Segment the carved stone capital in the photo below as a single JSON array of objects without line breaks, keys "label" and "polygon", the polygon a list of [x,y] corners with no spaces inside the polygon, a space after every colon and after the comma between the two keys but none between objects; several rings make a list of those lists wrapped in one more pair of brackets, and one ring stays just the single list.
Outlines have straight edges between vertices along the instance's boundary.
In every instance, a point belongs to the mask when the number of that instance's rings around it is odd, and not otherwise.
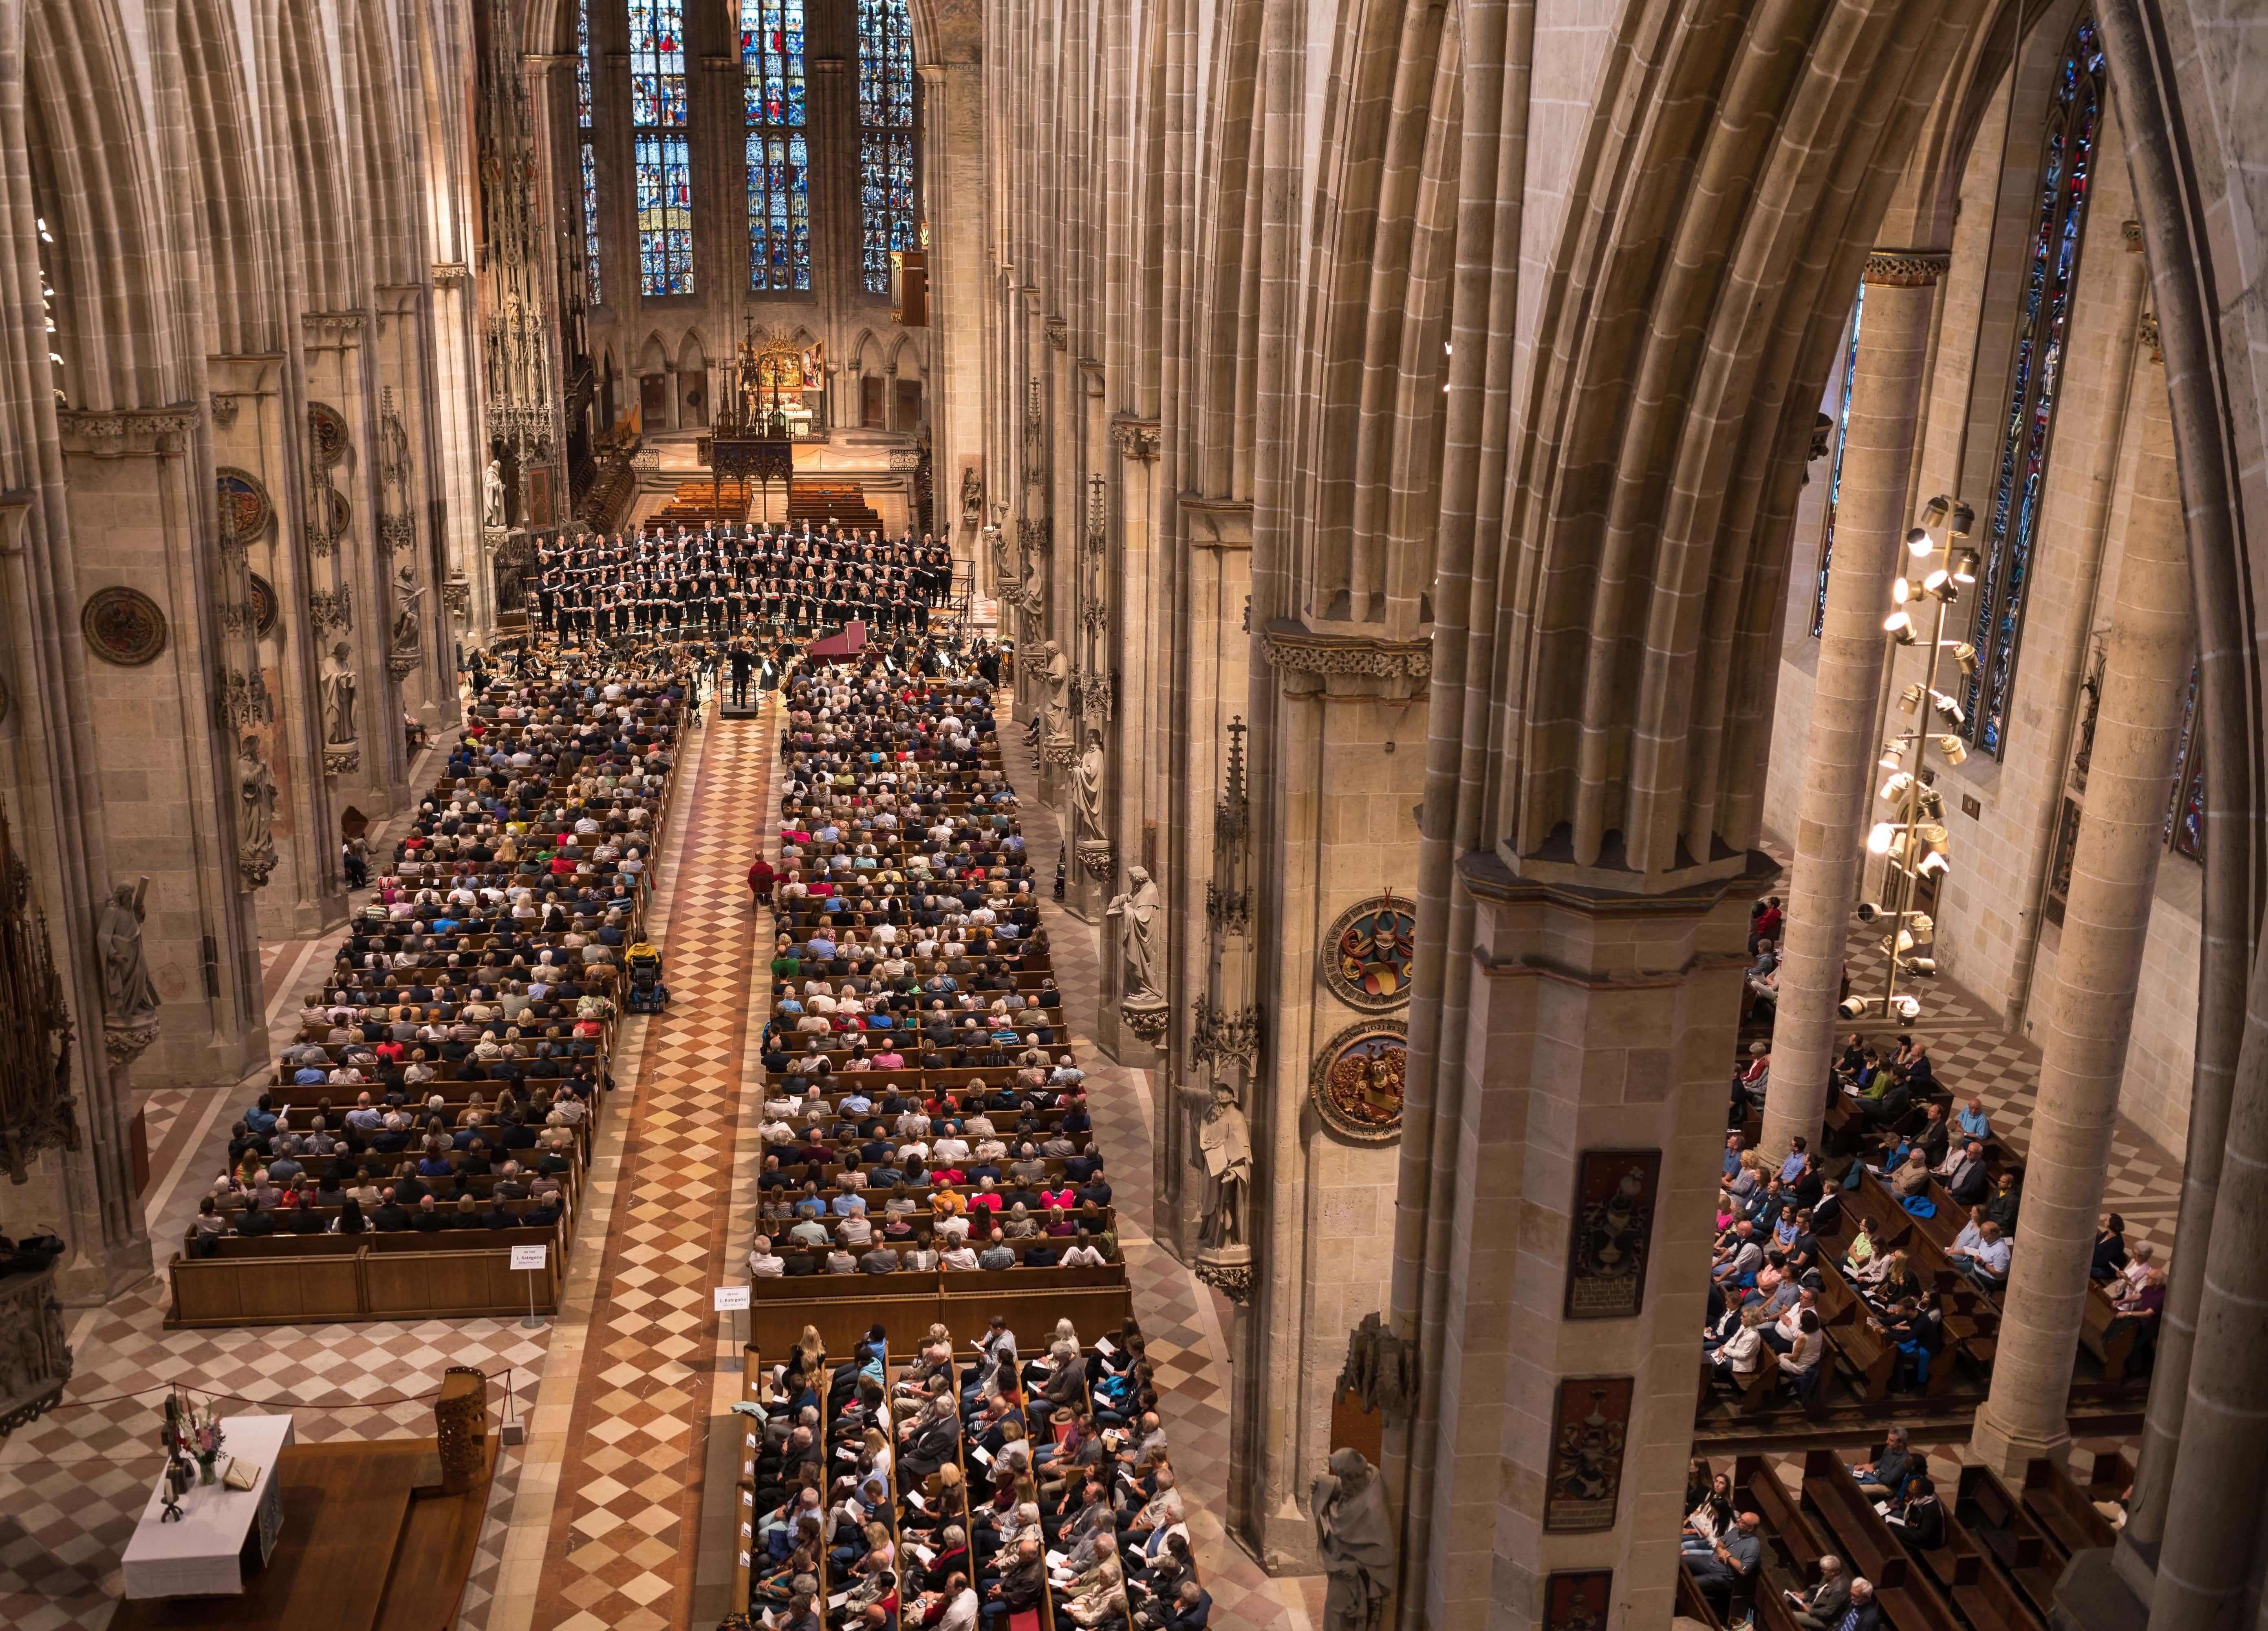
[{"label": "carved stone capital", "polygon": [[2147,349],[2152,362],[2162,364],[2163,360],[2160,324],[2155,312],[2146,312],[2140,318],[2138,333],[2138,342]]},{"label": "carved stone capital", "polygon": [[1114,846],[1108,839],[1082,839],[1076,845],[1076,853],[1082,868],[1098,882],[1107,883],[1116,876],[1116,866]]},{"label": "carved stone capital", "polygon": [[210,407],[214,425],[224,430],[232,427],[238,416],[239,406],[238,397],[234,394],[214,392],[210,396]]},{"label": "carved stone capital", "polygon": [[1199,1280],[1219,1290],[1232,1303],[1241,1307],[1249,1302],[1254,1282],[1254,1271],[1249,1246],[1238,1245],[1224,1247],[1206,1247],[1198,1251],[1193,1270]]},{"label": "carved stone capital", "polygon": [[1067,323],[1063,318],[1055,317],[1047,320],[1045,326],[1046,336],[1050,345],[1058,352],[1065,351],[1067,348]]},{"label": "carved stone capital", "polygon": [[277,862],[277,856],[271,843],[259,851],[239,855],[239,867],[245,891],[248,892],[262,887],[268,882]]},{"label": "carved stone capital", "polygon": [[1042,756],[1043,763],[1057,765],[1069,765],[1078,757],[1076,746],[1068,736],[1049,739],[1042,743]]},{"label": "carved stone capital", "polygon": [[121,1026],[106,1023],[104,1036],[107,1054],[114,1070],[128,1066],[152,1044],[159,1033],[159,1026],[155,1021],[143,1024]]},{"label": "carved stone capital", "polygon": [[1121,1019],[1130,1031],[1154,1046],[1164,1035],[1169,1023],[1170,1011],[1161,999],[1140,1003],[1130,1001],[1121,1005]]},{"label": "carved stone capital", "polygon": [[1280,672],[1322,676],[1351,675],[1423,683],[1429,681],[1432,664],[1431,639],[1403,642],[1388,641],[1365,636],[1347,637],[1315,632],[1290,619],[1272,619],[1263,631],[1267,662]]},{"label": "carved stone capital", "polygon": [[160,408],[103,411],[58,410],[56,417],[63,450],[66,454],[82,454],[102,458],[163,456],[181,453],[185,438],[194,430],[206,406],[202,402],[188,402]]},{"label": "carved stone capital", "polygon": [[358,343],[370,315],[362,308],[344,311],[302,313],[302,328],[308,349],[341,349]]},{"label": "carved stone capital", "polygon": [[469,282],[470,273],[468,266],[463,262],[432,262],[431,270],[432,281],[437,288],[448,288],[460,286]]},{"label": "carved stone capital", "polygon": [[423,662],[422,648],[396,649],[389,654],[387,660],[387,672],[396,682],[404,679]]},{"label": "carved stone capital", "polygon": [[1112,436],[1122,455],[1146,461],[1157,459],[1161,450],[1162,432],[1160,421],[1121,415],[1111,421]]},{"label": "carved stone capital", "polygon": [[468,608],[471,587],[469,579],[461,575],[454,575],[441,585],[440,594],[444,608],[453,614],[463,615]]},{"label": "carved stone capital", "polygon": [[2136,220],[2126,220],[2122,223],[2121,234],[2126,250],[2131,253],[2139,253],[2142,248],[2142,234],[2139,222]]},{"label": "carved stone capital", "polygon": [[359,756],[358,743],[327,745],[324,750],[325,771],[330,774],[349,774],[359,769]]},{"label": "carved stone capital", "polygon": [[1861,279],[1865,284],[1908,287],[1922,287],[1934,284],[1949,269],[1950,255],[1946,251],[1908,249],[1876,249],[1868,255]]}]

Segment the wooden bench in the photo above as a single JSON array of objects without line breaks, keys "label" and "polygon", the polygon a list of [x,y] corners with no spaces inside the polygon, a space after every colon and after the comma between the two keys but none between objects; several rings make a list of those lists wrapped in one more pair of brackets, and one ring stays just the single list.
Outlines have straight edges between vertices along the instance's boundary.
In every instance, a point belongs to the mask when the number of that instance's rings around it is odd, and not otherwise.
[{"label": "wooden bench", "polygon": [[2113,1546],[2117,1533],[2095,1507],[2089,1496],[2074,1484],[2062,1464],[2042,1457],[2028,1462],[2019,1496],[2025,1510],[2067,1558],[2077,1552]]},{"label": "wooden bench", "polygon": [[2015,1585],[2033,1617],[2044,1622],[2052,1612],[2055,1590],[2066,1559],[1988,1468],[1972,1465],[1961,1468],[1952,1503],[1955,1517],[1975,1543],[1992,1558]]},{"label": "wooden bench", "polygon": [[451,1236],[403,1235],[342,1240],[335,1236],[280,1237],[284,1245],[316,1243],[307,1251],[276,1250],[274,1236],[242,1242],[253,1251],[202,1260],[176,1255],[167,1267],[173,1296],[166,1328],[508,1316],[534,1306],[539,1311],[556,1312],[563,1266],[558,1250],[548,1251],[544,1270],[513,1272],[509,1267],[511,1245],[555,1243],[555,1230],[537,1229],[463,1233],[475,1244],[459,1249],[444,1244]]}]

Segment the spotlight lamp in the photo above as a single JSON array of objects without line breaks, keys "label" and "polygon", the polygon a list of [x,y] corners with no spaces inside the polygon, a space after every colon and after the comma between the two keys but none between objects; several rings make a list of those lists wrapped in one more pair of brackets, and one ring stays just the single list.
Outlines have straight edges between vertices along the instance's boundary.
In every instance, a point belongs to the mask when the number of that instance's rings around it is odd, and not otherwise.
[{"label": "spotlight lamp", "polygon": [[[1884,861],[1883,899],[1860,902],[1859,921],[1887,929],[1879,941],[1889,975],[1877,1010],[1885,1018],[1909,1022],[1921,1012],[1918,997],[1900,988],[1900,979],[1935,976],[1933,889],[1950,867],[1951,838],[1946,824],[1946,802],[1927,758],[1933,745],[1942,762],[1957,766],[1968,756],[1960,732],[1966,720],[1962,703],[1939,687],[1940,661],[1948,652],[1964,680],[1977,672],[1974,644],[1946,637],[1948,609],[1976,579],[1979,556],[1962,543],[1975,523],[1973,508],[1952,495],[1931,498],[1905,537],[1909,559],[1894,579],[1882,629],[1895,647],[1925,651],[1918,676],[1903,684],[1897,706],[1915,722],[1885,742],[1877,767],[1886,773],[1876,798],[1892,808],[1889,818],[1871,823],[1867,850]],[[1851,998],[1839,1007],[1844,1018],[1856,1018],[1877,1005],[1874,998]]]}]

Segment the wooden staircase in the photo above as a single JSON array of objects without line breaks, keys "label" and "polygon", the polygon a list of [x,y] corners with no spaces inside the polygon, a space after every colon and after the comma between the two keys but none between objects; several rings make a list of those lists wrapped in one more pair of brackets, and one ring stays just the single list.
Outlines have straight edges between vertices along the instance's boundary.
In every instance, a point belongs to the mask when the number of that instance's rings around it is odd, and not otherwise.
[{"label": "wooden staircase", "polygon": [[670,501],[643,521],[643,531],[674,533],[681,523],[688,530],[696,532],[712,522],[738,524],[747,521],[751,494],[747,483],[730,481],[716,483],[707,480],[681,482]]}]

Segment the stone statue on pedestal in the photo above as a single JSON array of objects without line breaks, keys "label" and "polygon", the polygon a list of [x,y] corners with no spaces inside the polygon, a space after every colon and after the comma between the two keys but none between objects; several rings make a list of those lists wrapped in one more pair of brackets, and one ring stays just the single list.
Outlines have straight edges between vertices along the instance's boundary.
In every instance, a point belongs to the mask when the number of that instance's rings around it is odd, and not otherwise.
[{"label": "stone statue on pedestal", "polygon": [[504,506],[504,487],[499,462],[493,456],[487,464],[483,480],[484,524],[494,528],[505,526]]},{"label": "stone statue on pedestal", "polygon": [[254,888],[264,884],[276,860],[273,830],[276,791],[269,763],[261,756],[259,738],[247,734],[241,741],[236,768],[239,787],[238,822],[239,866]]},{"label": "stone statue on pedestal", "polygon": [[961,494],[962,518],[965,524],[975,525],[982,520],[983,507],[983,481],[976,465],[970,464],[964,469]]},{"label": "stone statue on pedestal", "polygon": [[143,941],[147,878],[138,887],[120,883],[96,914],[95,940],[101,963],[106,1029],[128,1033],[155,1028],[161,1002],[148,966]]},{"label": "stone statue on pedestal", "polygon": [[417,609],[426,589],[417,583],[414,569],[405,565],[401,569],[393,587],[396,604],[392,630],[392,647],[396,652],[413,652],[422,648],[423,632]]},{"label": "stone statue on pedestal", "polygon": [[1210,1089],[1180,1088],[1177,1094],[1197,1119],[1197,1160],[1205,1177],[1200,1211],[1204,1221],[1202,1242],[1208,1248],[1224,1248],[1246,1243],[1244,1206],[1251,1170],[1251,1148],[1248,1125],[1230,1083],[1216,1080]]},{"label": "stone statue on pedestal", "polygon": [[1105,772],[1105,756],[1100,732],[1089,731],[1086,750],[1073,767],[1072,780],[1079,839],[1101,840],[1105,836],[1102,819],[1102,793]]},{"label": "stone statue on pedestal", "polygon": [[350,744],[357,741],[356,713],[357,682],[349,644],[342,640],[336,643],[322,664],[319,682],[327,746]]},{"label": "stone statue on pedestal", "polygon": [[1324,1631],[1373,1631],[1381,1624],[1385,1601],[1394,1586],[1396,1556],[1393,1528],[1378,1472],[1357,1450],[1342,1448],[1331,1452],[1328,1471],[1313,1480],[1309,1506],[1329,1581],[1324,1613]]},{"label": "stone statue on pedestal", "polygon": [[1152,1007],[1163,1005],[1156,975],[1155,928],[1161,906],[1159,888],[1145,868],[1137,865],[1128,870],[1129,891],[1113,897],[1105,912],[1120,916],[1120,942],[1125,978],[1121,1000],[1127,1006]]},{"label": "stone statue on pedestal", "polygon": [[1043,668],[1047,694],[1043,715],[1043,734],[1049,741],[1060,741],[1064,737],[1069,681],[1069,663],[1057,643],[1050,639],[1042,646]]}]

